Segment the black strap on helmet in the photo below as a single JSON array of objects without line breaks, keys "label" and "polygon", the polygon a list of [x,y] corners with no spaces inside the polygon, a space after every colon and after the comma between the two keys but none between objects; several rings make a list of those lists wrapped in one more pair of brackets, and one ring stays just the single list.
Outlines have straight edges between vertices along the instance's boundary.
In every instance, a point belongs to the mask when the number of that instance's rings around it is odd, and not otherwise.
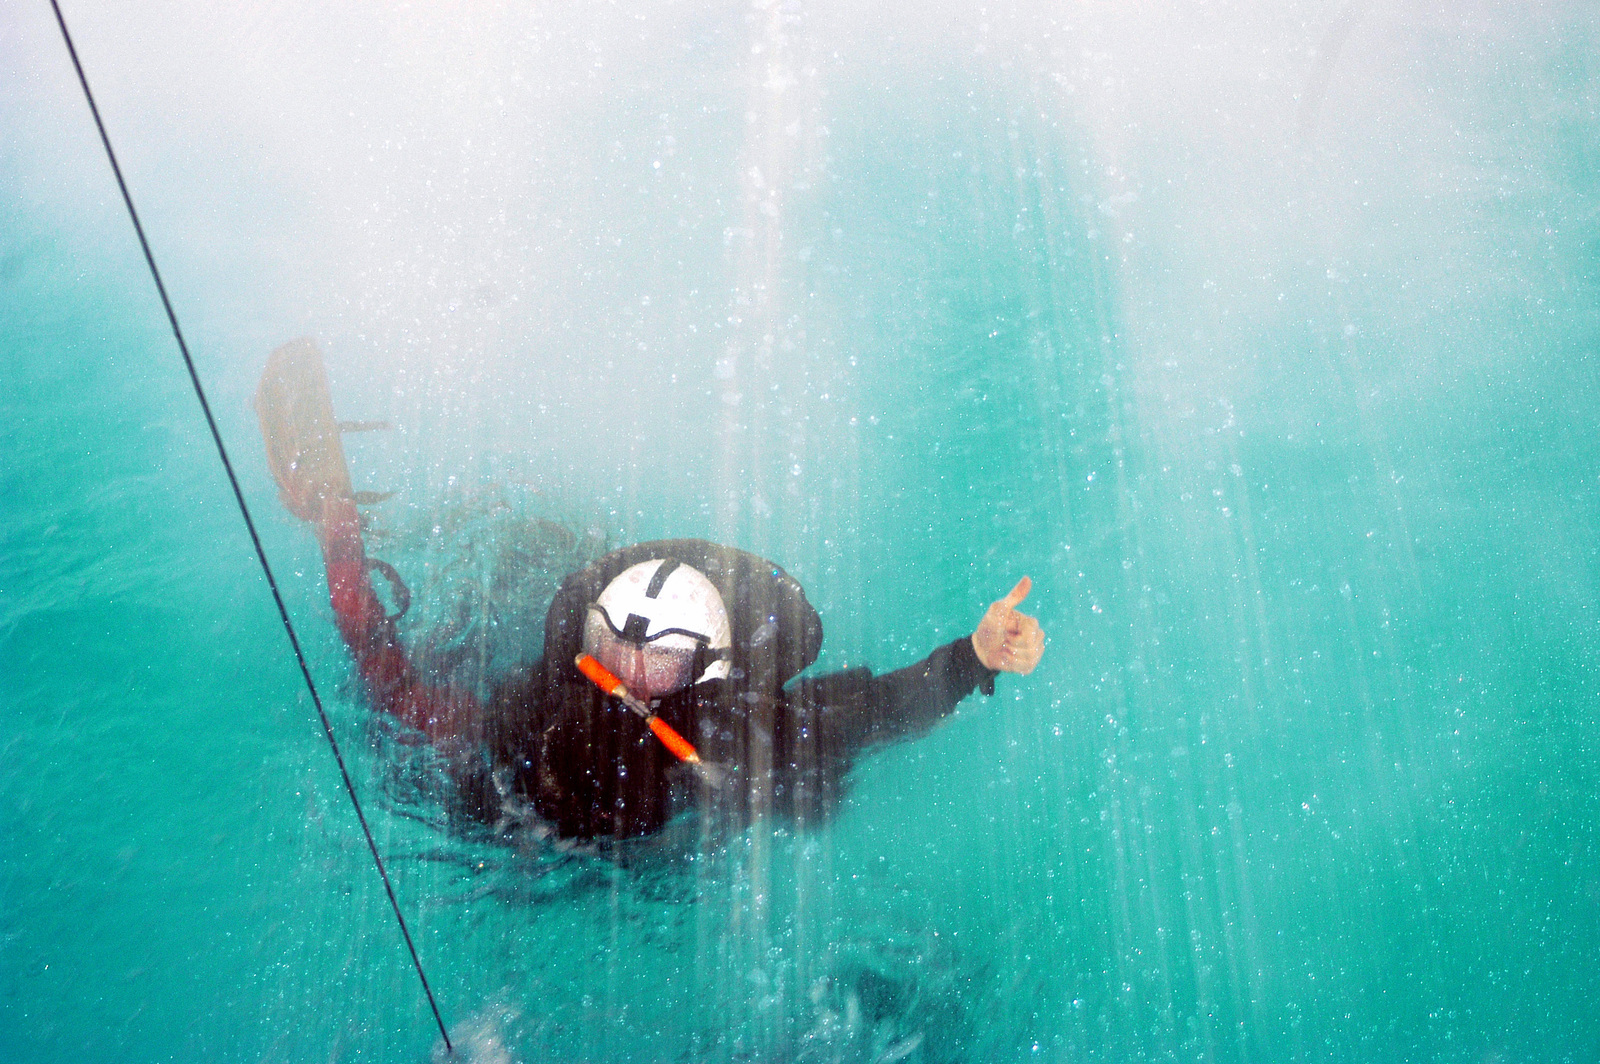
[{"label": "black strap on helmet", "polygon": [[645,597],[651,599],[657,598],[662,590],[667,579],[682,563],[677,559],[669,557],[663,560],[653,575],[645,591]]},{"label": "black strap on helmet", "polygon": [[652,635],[648,634],[649,619],[636,614],[630,613],[624,625],[620,628],[614,623],[605,607],[594,601],[589,608],[597,613],[603,620],[608,628],[619,638],[642,646],[655,642],[669,635],[682,635],[704,646],[709,645],[710,637],[706,634],[679,627],[664,629]]},{"label": "black strap on helmet", "polygon": [[[822,641],[822,623],[799,583],[779,566],[752,553],[703,540],[683,539],[645,542],[611,552],[566,579],[552,601],[545,627],[545,660],[551,668],[576,670],[570,664],[581,649],[587,609],[615,577],[634,565],[654,559],[666,559],[651,581],[652,585],[669,566],[688,565],[705,575],[716,587],[728,612],[732,647],[728,655],[733,670],[742,671],[749,679],[780,686],[815,661]],[[681,632],[693,638],[697,633]]]}]

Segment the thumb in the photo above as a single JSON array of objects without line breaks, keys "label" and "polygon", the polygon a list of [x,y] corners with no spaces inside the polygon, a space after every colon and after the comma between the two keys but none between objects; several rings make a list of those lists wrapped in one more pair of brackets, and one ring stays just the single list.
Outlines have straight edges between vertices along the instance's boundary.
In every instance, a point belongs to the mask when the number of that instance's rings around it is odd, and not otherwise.
[{"label": "thumb", "polygon": [[1008,610],[1013,609],[1024,601],[1030,592],[1032,584],[1030,576],[1023,576],[1010,592],[996,604],[1002,606]]}]

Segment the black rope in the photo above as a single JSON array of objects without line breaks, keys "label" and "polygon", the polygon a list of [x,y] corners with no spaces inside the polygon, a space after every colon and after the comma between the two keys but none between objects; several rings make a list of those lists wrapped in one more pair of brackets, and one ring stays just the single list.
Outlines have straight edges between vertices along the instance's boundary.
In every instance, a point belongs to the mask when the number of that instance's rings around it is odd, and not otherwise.
[{"label": "black rope", "polygon": [[57,0],[50,0],[54,13],[163,306],[209,428],[295,656],[397,920],[401,932],[448,1052],[454,1052],[443,1020],[362,807],[265,552],[162,279]]}]

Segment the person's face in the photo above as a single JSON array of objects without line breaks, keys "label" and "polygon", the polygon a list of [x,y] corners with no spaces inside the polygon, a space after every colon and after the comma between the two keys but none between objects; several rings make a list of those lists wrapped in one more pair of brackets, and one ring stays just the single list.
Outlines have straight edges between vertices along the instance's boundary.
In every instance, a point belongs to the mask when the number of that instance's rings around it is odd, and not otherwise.
[{"label": "person's face", "polygon": [[609,670],[637,697],[647,702],[678,691],[693,681],[692,671],[698,643],[690,637],[676,633],[642,644],[623,639],[615,633],[597,607],[591,607],[585,625],[584,650]]}]

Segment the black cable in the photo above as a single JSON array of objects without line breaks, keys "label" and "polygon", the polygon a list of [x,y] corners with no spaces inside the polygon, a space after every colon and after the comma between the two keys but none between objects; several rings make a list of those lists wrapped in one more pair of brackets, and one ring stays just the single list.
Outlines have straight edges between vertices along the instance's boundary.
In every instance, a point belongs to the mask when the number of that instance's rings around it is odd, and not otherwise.
[{"label": "black cable", "polygon": [[249,510],[151,250],[57,0],[49,0],[96,125],[170,325],[283,624],[379,874],[448,1052],[454,1054],[448,1033],[346,765]]}]

